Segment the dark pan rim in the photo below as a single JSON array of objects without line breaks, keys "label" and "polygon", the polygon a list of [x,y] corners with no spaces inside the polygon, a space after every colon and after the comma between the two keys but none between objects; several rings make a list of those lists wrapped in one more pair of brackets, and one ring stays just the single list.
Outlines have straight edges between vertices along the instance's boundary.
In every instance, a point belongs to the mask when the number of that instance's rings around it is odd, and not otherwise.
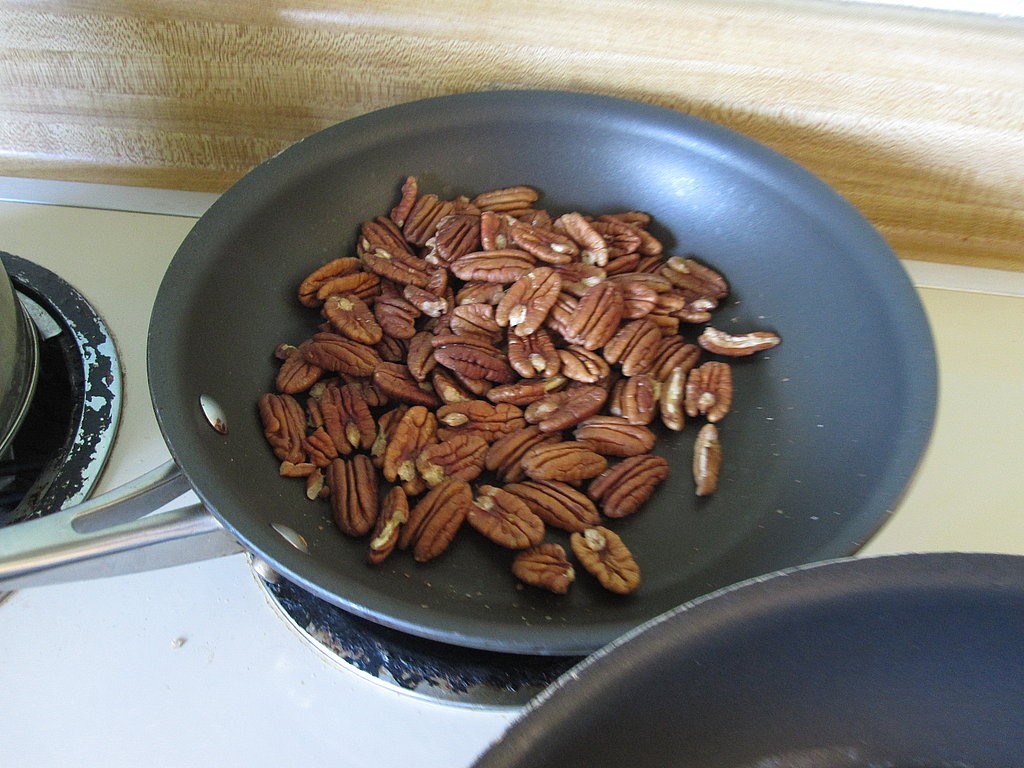
[{"label": "dark pan rim", "polygon": [[[617,692],[633,677],[658,677],[657,670],[700,666],[710,647],[717,653],[738,652],[732,641],[747,630],[778,640],[776,626],[801,626],[792,644],[815,643],[815,622],[833,621],[835,614],[849,611],[851,634],[856,620],[900,613],[901,607],[916,601],[941,618],[945,607],[977,606],[1005,619],[1017,612],[1024,600],[1024,556],[1000,553],[947,551],[840,558],[789,568],[730,585],[675,608],[630,631],[575,665],[529,703],[503,735],[474,764],[475,768],[504,768],[543,764],[546,746],[587,738],[587,728],[604,714],[604,723],[614,722],[613,710],[623,703]],[[930,654],[958,631],[950,624],[948,636],[916,630],[903,641],[924,664],[940,664]],[[843,675],[843,659],[833,658],[834,670],[815,669],[814,684],[827,688]],[[946,668],[935,674],[960,683],[979,675],[971,660],[963,660],[965,680],[958,678],[958,670]],[[661,727],[672,728],[665,718],[674,705],[660,700]],[[754,689],[747,695],[775,702],[773,692]],[[849,710],[835,717],[852,720],[869,714]],[[734,738],[744,739],[744,722],[736,722]],[[1014,736],[1017,750],[1024,749],[1024,739],[1019,731]],[[893,689],[901,688],[898,669],[890,683]],[[702,699],[700,689],[680,696]],[[881,702],[889,692],[876,690],[874,698]],[[790,713],[785,701],[777,700],[779,711]],[[970,691],[972,699],[985,696],[984,691]],[[1004,719],[1021,720],[1019,711]],[[979,734],[985,732],[985,723],[978,723]],[[716,692],[707,690],[707,697],[714,700]],[[657,699],[658,691],[651,691],[651,700]],[[865,749],[882,746],[867,743]],[[625,733],[612,738],[630,738]],[[993,720],[1003,717],[990,712]]]}]

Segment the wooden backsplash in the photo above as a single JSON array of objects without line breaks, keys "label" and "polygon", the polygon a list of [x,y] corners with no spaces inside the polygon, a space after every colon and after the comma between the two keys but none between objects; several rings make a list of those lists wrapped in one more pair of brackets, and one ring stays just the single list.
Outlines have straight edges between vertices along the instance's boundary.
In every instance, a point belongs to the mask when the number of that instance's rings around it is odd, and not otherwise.
[{"label": "wooden backsplash", "polygon": [[836,187],[878,227],[902,257],[1024,271],[1024,20],[905,10],[814,0],[779,2],[715,2],[592,0],[493,2],[478,0],[385,1],[381,0],[215,0],[189,3],[166,0],[7,0],[0,5],[0,174],[220,192],[257,163],[309,133],[357,114],[412,99],[464,91],[517,88],[572,89],[637,99],[713,119],[780,150]]}]

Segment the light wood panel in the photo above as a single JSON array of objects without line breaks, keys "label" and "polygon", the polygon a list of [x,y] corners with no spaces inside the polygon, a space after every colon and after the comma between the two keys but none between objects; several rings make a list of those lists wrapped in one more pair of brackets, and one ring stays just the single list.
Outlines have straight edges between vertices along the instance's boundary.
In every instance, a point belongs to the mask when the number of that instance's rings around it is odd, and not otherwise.
[{"label": "light wood panel", "polygon": [[625,96],[710,118],[773,146],[825,179],[862,209],[903,257],[1024,271],[1024,21],[821,2],[714,2],[595,0],[502,3],[459,0],[345,2],[340,0],[183,2],[92,0],[6,1],[0,5],[0,174],[218,191],[288,144],[327,125],[373,109],[425,96],[498,88],[558,88]]}]

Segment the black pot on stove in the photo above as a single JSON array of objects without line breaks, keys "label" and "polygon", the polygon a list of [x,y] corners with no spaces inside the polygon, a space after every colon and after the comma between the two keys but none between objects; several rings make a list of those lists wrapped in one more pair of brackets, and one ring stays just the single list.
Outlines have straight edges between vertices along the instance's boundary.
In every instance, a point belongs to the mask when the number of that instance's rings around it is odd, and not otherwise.
[{"label": "black pot on stove", "polygon": [[38,373],[38,342],[34,325],[16,296],[7,272],[0,267],[0,434],[0,456],[6,451],[25,415],[32,398]]}]

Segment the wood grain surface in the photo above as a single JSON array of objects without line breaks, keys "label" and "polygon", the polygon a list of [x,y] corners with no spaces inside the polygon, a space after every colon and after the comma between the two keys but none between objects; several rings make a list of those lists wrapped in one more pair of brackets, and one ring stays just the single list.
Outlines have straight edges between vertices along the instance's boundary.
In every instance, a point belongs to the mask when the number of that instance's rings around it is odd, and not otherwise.
[{"label": "wood grain surface", "polygon": [[502,3],[487,0],[359,1],[330,0],[179,2],[164,0],[6,0],[0,4],[0,175],[62,179],[207,191],[222,191],[253,166],[305,135],[352,116],[408,100],[456,92],[517,88],[568,89],[627,97],[710,118],[778,149],[833,185],[876,225],[902,257],[1024,271],[1024,20],[898,9],[813,0],[773,2],[578,0]]}]

